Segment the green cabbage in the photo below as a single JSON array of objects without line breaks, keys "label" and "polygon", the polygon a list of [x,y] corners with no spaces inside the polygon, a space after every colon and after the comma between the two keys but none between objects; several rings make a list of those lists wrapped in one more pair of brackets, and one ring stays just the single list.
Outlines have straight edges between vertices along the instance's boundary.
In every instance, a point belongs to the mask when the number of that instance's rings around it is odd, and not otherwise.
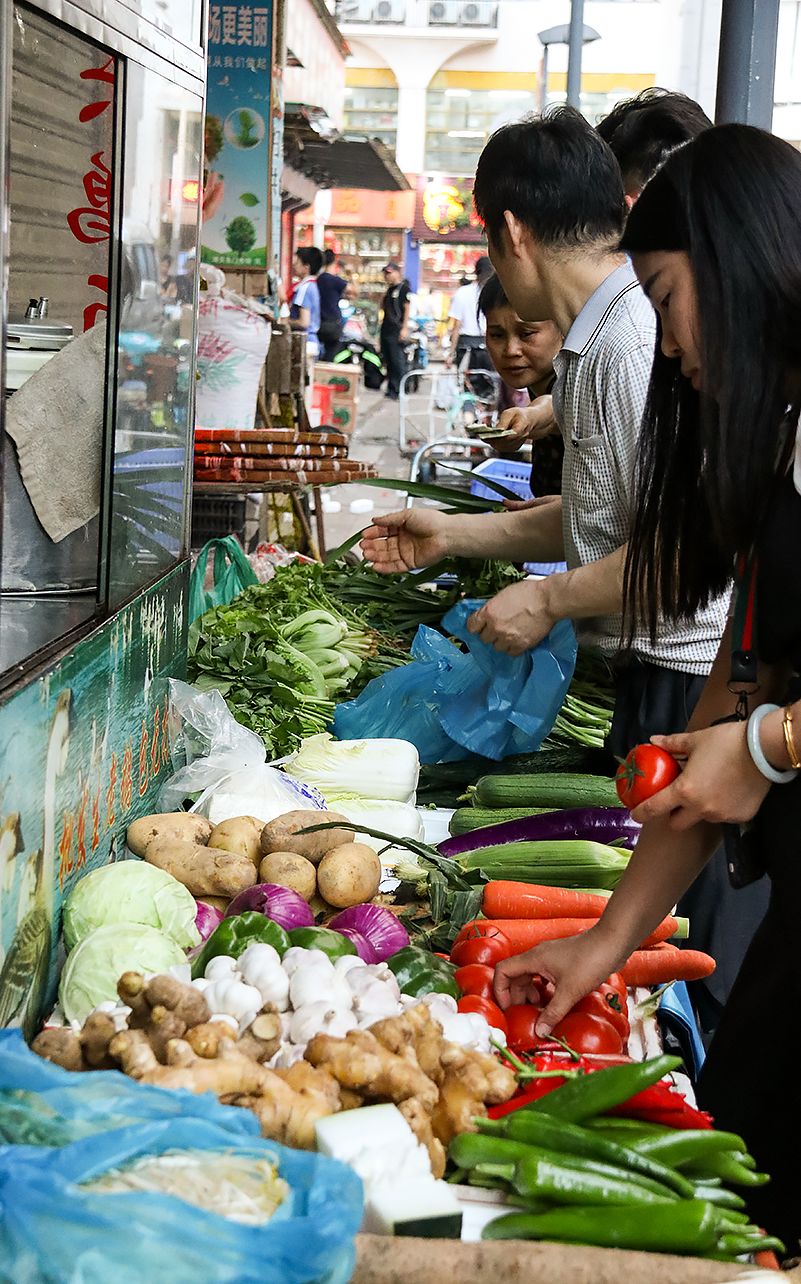
[{"label": "green cabbage", "polygon": [[140,860],[126,860],[99,868],[81,878],[65,900],[63,912],[63,931],[66,948],[71,950],[92,931],[111,924],[141,924],[155,928],[169,937],[184,950],[199,944],[201,937],[195,926],[197,908],[195,899],[185,887],[168,873]]},{"label": "green cabbage", "polygon": [[117,923],[96,929],[83,939],[68,956],[62,974],[59,990],[59,1000],[67,1022],[81,1022],[102,1002],[117,1000],[117,981],[124,972],[131,970],[147,974],[161,973],[186,961],[183,950],[168,936],[151,927],[127,923]]}]

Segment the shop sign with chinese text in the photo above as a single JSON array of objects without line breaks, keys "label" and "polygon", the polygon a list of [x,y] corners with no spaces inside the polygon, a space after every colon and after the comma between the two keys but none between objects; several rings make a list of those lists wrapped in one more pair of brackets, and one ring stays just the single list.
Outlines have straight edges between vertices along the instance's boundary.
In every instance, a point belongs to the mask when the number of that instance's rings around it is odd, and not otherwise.
[{"label": "shop sign with chinese text", "polygon": [[480,243],[484,241],[483,230],[473,208],[472,181],[467,178],[437,175],[422,175],[418,177],[413,234],[418,241],[445,241],[465,243]]}]

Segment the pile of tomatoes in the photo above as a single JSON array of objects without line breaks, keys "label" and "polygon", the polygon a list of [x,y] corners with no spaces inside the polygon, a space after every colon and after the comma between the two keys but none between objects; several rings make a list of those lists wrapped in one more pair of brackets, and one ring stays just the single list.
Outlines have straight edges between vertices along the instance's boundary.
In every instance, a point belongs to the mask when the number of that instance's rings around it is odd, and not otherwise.
[{"label": "pile of tomatoes", "polygon": [[[458,1001],[458,1011],[482,1014],[490,1025],[504,1033],[509,1047],[516,1053],[527,1053],[554,1045],[555,1040],[561,1041],[576,1052],[587,1055],[619,1055],[625,1052],[630,1032],[625,984],[617,973],[581,1000],[554,1029],[553,1036],[542,1039],[535,1032],[542,1008],[532,1003],[515,1004],[502,1011],[494,999],[494,967],[509,954],[502,941],[490,935],[476,935],[454,945],[450,960],[458,966],[454,977],[464,996]],[[541,986],[547,1002],[547,985]]]}]

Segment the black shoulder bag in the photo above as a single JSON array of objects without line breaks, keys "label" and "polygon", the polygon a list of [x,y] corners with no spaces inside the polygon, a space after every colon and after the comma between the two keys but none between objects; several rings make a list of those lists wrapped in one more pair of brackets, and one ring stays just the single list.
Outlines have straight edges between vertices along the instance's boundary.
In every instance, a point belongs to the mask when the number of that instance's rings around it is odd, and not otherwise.
[{"label": "black shoulder bag", "polygon": [[[754,553],[739,558],[735,588],[735,607],[733,621],[731,663],[728,690],[738,698],[733,715],[717,720],[713,725],[747,720],[749,716],[749,698],[759,691],[757,648],[757,559]],[[723,829],[723,843],[730,883],[734,889],[744,888],[764,875],[765,869],[761,858],[755,830],[755,820],[744,824],[724,824]]]}]

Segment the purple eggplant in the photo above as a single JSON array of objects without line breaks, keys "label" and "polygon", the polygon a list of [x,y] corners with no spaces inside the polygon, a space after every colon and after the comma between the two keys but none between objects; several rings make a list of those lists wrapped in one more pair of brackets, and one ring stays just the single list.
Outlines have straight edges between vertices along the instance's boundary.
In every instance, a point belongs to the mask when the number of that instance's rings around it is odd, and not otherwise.
[{"label": "purple eggplant", "polygon": [[588,839],[611,846],[630,846],[635,840],[641,828],[624,808],[613,807],[594,807],[558,810],[506,821],[449,838],[438,845],[438,851],[445,856],[455,856],[463,853],[509,842],[546,841],[569,839]]}]

